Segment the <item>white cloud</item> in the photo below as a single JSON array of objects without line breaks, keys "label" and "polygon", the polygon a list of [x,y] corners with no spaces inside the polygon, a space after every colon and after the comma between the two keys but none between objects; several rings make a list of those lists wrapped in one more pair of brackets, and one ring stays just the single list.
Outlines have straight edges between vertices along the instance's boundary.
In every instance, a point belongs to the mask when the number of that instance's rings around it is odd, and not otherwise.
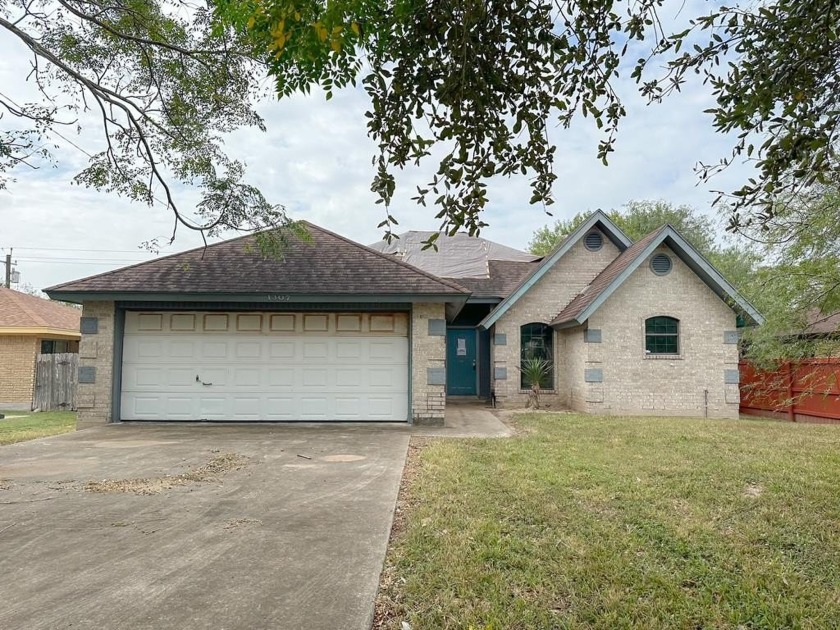
[{"label": "white cloud", "polygon": [[[548,208],[554,217],[547,216],[541,207],[527,205],[530,195],[527,178],[497,179],[490,186],[491,202],[484,219],[490,224],[482,236],[524,249],[535,229],[558,218],[567,218],[580,211],[619,207],[631,199],[656,198],[694,205],[712,213],[709,186],[699,185],[694,169],[698,161],[714,161],[728,154],[732,141],[713,132],[709,117],[701,112],[713,102],[705,87],[693,84],[661,105],[646,106],[634,91],[634,84],[624,77],[619,83],[620,92],[627,97],[629,116],[622,123],[615,152],[606,168],[595,157],[598,135],[590,119],[580,119],[572,129],[552,128],[550,137],[558,145],[555,193],[557,203]],[[265,134],[252,129],[232,134],[226,145],[231,155],[248,163],[248,180],[261,188],[271,202],[283,204],[294,218],[305,219],[366,244],[381,237],[376,226],[385,216],[369,186],[374,173],[371,159],[376,147],[366,134],[366,97],[361,90],[347,89],[328,102],[319,94],[263,103],[260,107],[268,128]],[[63,142],[58,168],[15,172],[18,181],[0,193],[0,247],[14,247],[23,280],[39,288],[121,266],[128,260],[143,260],[152,257],[137,248],[144,241],[171,233],[171,216],[162,208],[150,208],[72,185],[72,176],[86,164],[87,156]],[[435,208],[417,207],[411,200],[416,186],[425,184],[436,169],[436,162],[399,173],[397,195],[392,210],[403,229],[436,229]],[[9,36],[0,32],[0,85],[11,97],[25,100],[33,94],[32,86],[25,83],[26,57]],[[82,119],[87,127],[81,137],[67,136],[90,152],[102,147],[94,119]],[[731,188],[746,177],[747,168],[738,164],[713,182],[714,188]],[[201,245],[197,235],[181,230],[171,252]],[[78,258],[111,260],[97,265],[80,262]],[[188,201],[194,196],[180,191]],[[57,261],[34,260],[50,257]]]}]

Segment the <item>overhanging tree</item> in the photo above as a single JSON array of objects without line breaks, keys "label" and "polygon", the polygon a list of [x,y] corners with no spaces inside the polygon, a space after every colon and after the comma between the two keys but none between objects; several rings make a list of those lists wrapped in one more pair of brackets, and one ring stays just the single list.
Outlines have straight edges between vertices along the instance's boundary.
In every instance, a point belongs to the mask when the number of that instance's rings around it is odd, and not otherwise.
[{"label": "overhanging tree", "polygon": [[[329,0],[211,0],[162,4],[151,0],[3,0],[0,4],[0,29],[32,52],[34,78],[44,97],[37,104],[18,104],[12,94],[0,93],[0,111],[27,124],[7,126],[0,136],[0,168],[23,164],[44,152],[46,134],[86,108],[100,116],[107,143],[78,181],[151,203],[157,194],[185,225],[204,228],[259,227],[283,221],[282,213],[242,180],[242,165],[225,158],[220,135],[240,125],[261,125],[250,103],[263,67],[273,75],[280,96],[321,86],[327,93],[360,80],[369,96],[368,132],[378,145],[373,189],[387,206],[395,192],[395,172],[409,164],[440,157],[436,174],[416,195],[418,204],[430,203],[445,230],[480,230],[489,178],[522,174],[531,177],[531,203],[551,204],[555,148],[546,135],[550,124],[569,125],[582,114],[604,131],[595,153],[606,162],[626,110],[613,85],[621,72],[633,75],[643,96],[654,102],[679,89],[694,72],[709,85],[718,102],[710,111],[715,129],[737,134],[732,154],[702,172],[708,177],[734,159],[755,160],[758,176],[728,196],[732,229],[771,220],[778,196],[826,182],[837,169],[839,5],[834,0],[739,2],[696,15],[685,29],[671,34],[658,13],[677,13],[683,0]],[[172,192],[172,180],[198,185],[204,195],[196,210],[201,226],[185,218]],[[388,233],[395,220],[389,212],[383,225]],[[70,104],[63,113],[54,103]]]},{"label": "overhanging tree", "polygon": [[811,186],[807,191],[780,200],[769,218],[760,226],[750,226],[743,231],[761,247],[769,264],[759,269],[756,283],[758,304],[767,318],[765,325],[748,332],[747,339],[749,358],[762,367],[771,368],[786,360],[814,357],[835,357],[840,355],[840,337],[834,323],[840,309],[840,183]]},{"label": "overhanging tree", "polygon": [[[682,31],[670,34],[658,15],[663,9],[676,13],[684,7],[682,0],[599,1],[553,0],[217,0],[220,15],[252,38],[254,54],[265,57],[282,96],[319,85],[328,93],[360,80],[369,96],[368,132],[378,145],[373,189],[387,206],[395,191],[395,171],[433,156],[432,149],[442,151],[435,176],[414,197],[419,204],[433,203],[444,229],[476,232],[485,224],[480,214],[487,203],[487,180],[519,173],[531,176],[531,203],[551,204],[555,148],[545,133],[550,124],[570,125],[577,115],[591,117],[604,134],[595,151],[604,162],[614,149],[618,125],[627,112],[613,86],[621,71],[633,75],[643,96],[656,102],[679,88],[695,73],[709,85],[718,102],[710,111],[715,129],[737,135],[731,155],[701,170],[705,179],[738,158],[756,161],[757,176],[727,196],[732,230],[771,219],[777,196],[823,182],[836,170],[836,136],[840,119],[840,85],[838,81],[840,5],[832,0],[739,2],[696,15]],[[395,220],[390,213],[382,224],[388,233]],[[640,59],[627,59],[641,48],[645,52]]]},{"label": "overhanging tree", "polygon": [[[258,95],[257,81],[265,75],[265,63],[249,53],[239,34],[215,21],[210,5],[183,3],[169,4],[146,0],[0,0],[0,30],[30,53],[31,66],[21,71],[38,88],[40,101],[24,104],[4,86],[0,86],[0,118],[4,118],[5,130],[0,131],[0,188],[7,186],[14,167],[36,166],[39,161],[51,158],[52,144],[74,132],[81,123],[98,125],[102,131],[101,150],[92,155],[88,166],[76,176],[76,182],[152,205],[161,204],[173,213],[175,230],[182,225],[208,236],[226,229],[252,230],[290,224],[281,207],[270,204],[258,190],[243,181],[244,165],[227,157],[223,150],[223,134],[243,126],[264,127],[253,107],[253,98]],[[200,190],[201,200],[194,207],[185,207],[176,190],[179,183]],[[260,242],[268,251],[279,247],[289,231],[264,234]]]}]

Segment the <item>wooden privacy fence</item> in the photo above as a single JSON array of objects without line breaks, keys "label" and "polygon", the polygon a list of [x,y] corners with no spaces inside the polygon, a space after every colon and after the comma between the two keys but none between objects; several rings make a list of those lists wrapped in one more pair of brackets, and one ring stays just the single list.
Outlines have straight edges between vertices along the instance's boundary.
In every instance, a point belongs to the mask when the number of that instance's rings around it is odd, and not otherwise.
[{"label": "wooden privacy fence", "polygon": [[776,371],[762,372],[747,362],[740,362],[741,413],[787,419],[793,421],[803,421],[829,423],[840,423],[840,359],[810,359],[785,363]]},{"label": "wooden privacy fence", "polygon": [[39,354],[36,359],[36,370],[35,389],[33,399],[33,409],[42,411],[61,410],[75,410],[75,395],[79,362],[77,353],[62,353],[60,354]]}]

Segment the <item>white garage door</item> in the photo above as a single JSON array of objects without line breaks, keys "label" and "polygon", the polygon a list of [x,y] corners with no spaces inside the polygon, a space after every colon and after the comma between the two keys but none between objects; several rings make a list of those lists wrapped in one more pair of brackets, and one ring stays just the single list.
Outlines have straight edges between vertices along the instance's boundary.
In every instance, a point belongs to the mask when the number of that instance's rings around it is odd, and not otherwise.
[{"label": "white garage door", "polygon": [[122,420],[309,421],[406,421],[408,416],[408,319],[405,313],[289,313],[127,312],[123,351],[121,414]]}]

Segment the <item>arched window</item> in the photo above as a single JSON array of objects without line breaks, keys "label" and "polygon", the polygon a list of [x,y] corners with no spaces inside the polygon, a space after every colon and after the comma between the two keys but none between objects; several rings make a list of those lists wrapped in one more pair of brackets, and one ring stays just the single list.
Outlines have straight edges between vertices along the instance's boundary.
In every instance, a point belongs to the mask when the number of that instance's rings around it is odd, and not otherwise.
[{"label": "arched window", "polygon": [[679,354],[679,320],[666,316],[657,316],[646,319],[645,324],[645,348],[647,354]]},{"label": "arched window", "polygon": [[530,389],[535,374],[539,374],[539,386],[543,389],[553,389],[553,329],[549,325],[542,323],[529,323],[520,327],[521,359],[520,369],[521,379],[521,389]]}]

